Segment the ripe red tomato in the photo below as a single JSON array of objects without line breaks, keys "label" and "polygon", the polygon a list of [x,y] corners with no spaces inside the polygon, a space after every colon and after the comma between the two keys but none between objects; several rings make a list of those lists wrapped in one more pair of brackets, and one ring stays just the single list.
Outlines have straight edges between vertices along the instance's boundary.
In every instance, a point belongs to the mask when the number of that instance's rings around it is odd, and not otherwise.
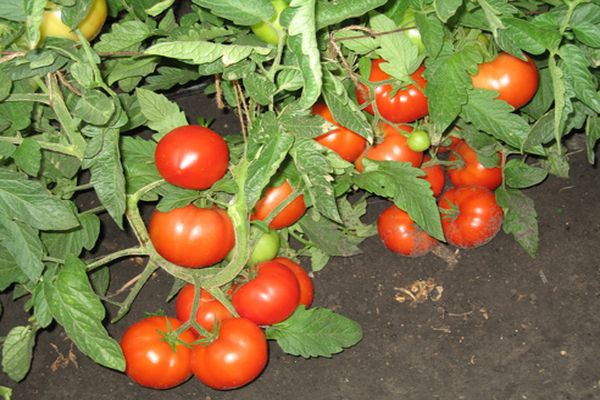
[{"label": "ripe red tomato", "polygon": [[268,349],[266,337],[261,329],[254,323],[247,319],[241,318],[230,318],[222,321],[220,326],[218,338],[205,346],[200,345],[193,347],[190,366],[195,376],[206,385],[217,390],[226,390],[240,387],[254,380],[265,368],[268,357]]},{"label": "ripe red tomato", "polygon": [[[254,211],[251,217],[252,220],[265,220],[269,215],[273,211],[293,193],[293,188],[287,180],[282,184],[275,187],[271,187],[266,190],[262,198],[256,203]],[[306,210],[306,206],[304,200],[304,195],[300,195],[291,202],[279,212],[276,217],[271,220],[268,228],[275,229],[281,229],[291,225],[303,216]]]},{"label": "ripe red tomato", "polygon": [[446,239],[450,244],[464,248],[472,248],[480,246],[490,241],[500,229],[503,221],[503,211],[498,205],[493,192],[483,186],[464,186],[446,191],[440,198],[438,202],[441,212],[441,219],[443,231]]},{"label": "ripe red tomato", "polygon": [[494,90],[499,92],[498,98],[507,102],[517,109],[528,103],[536,93],[539,79],[537,67],[534,61],[528,57],[528,61],[523,61],[507,53],[502,52],[498,54],[494,60],[479,65],[478,72],[472,78],[472,83],[475,88]]},{"label": "ripe red tomato", "polygon": [[275,261],[267,261],[257,265],[257,277],[239,286],[232,296],[232,303],[240,316],[248,319],[259,325],[271,325],[287,319],[296,309],[299,304],[300,296],[300,288],[298,280],[288,267]]},{"label": "ripe red tomato", "polygon": [[282,264],[289,268],[293,272],[297,279],[299,284],[300,290],[300,299],[299,303],[305,305],[306,308],[309,308],[312,303],[314,296],[314,286],[312,280],[306,271],[298,264],[292,260],[288,258],[284,257],[278,257],[272,260]]},{"label": "ripe red tomato", "polygon": [[[452,161],[459,159],[463,159],[464,166],[458,168],[448,167],[447,170],[449,178],[453,185],[457,187],[473,185],[480,185],[492,190],[496,189],[502,182],[502,167],[485,168],[478,160],[477,154],[466,142],[461,140],[452,146],[452,152],[449,158]],[[500,159],[502,159],[501,153],[499,153]]]},{"label": "ripe red tomato", "polygon": [[234,228],[226,212],[218,208],[201,208],[191,205],[165,212],[155,210],[150,219],[149,232],[152,243],[159,254],[172,263],[185,267],[197,268],[212,265],[222,260],[233,247],[235,239]]},{"label": "ripe red tomato", "polygon": [[[143,386],[158,389],[167,389],[181,384],[191,376],[190,364],[191,350],[183,344],[177,344],[174,351],[169,343],[163,340],[165,334],[178,328],[182,325],[177,319],[168,317],[154,316],[138,321],[127,329],[121,340],[121,346],[126,362],[126,374],[134,381]],[[194,334],[188,330],[179,336],[180,341],[191,344],[195,339]]]},{"label": "ripe red tomato", "polygon": [[193,125],[177,127],[171,131],[160,140],[155,150],[155,164],[161,176],[168,182],[174,185],[188,189],[199,190],[207,189],[224,176],[228,167],[229,157],[228,145],[222,137],[209,128]]},{"label": "ripe red tomato", "polygon": [[393,205],[392,205],[381,213],[378,219],[378,232],[380,238],[388,249],[396,253],[411,257],[417,257],[425,255],[438,244],[437,240],[433,238],[415,224],[406,212]]},{"label": "ripe red tomato", "polygon": [[[406,137],[391,126],[387,124],[380,124],[383,131],[383,141],[368,148],[366,152],[357,159],[355,163],[356,168],[360,172],[364,170],[362,159],[365,155],[368,159],[380,161],[385,160],[405,162],[409,162],[415,167],[419,167],[423,159],[423,153],[411,150],[408,146]],[[412,131],[411,126],[399,125],[398,128],[408,132]]]},{"label": "ripe red tomato", "polygon": [[[432,191],[435,197],[439,196],[443,189],[445,184],[445,178],[444,171],[441,165],[438,164],[430,166],[420,168],[427,174],[422,178],[429,182],[431,186]],[[427,163],[431,158],[426,155],[423,160],[423,163]]]},{"label": "ripe red tomato", "polygon": [[[233,317],[226,307],[221,302],[217,300],[206,290],[201,290],[196,317],[197,323],[207,330],[212,331],[216,321],[221,321],[227,318]],[[192,311],[194,298],[194,285],[188,284],[182,288],[176,299],[176,317],[183,323],[189,320]],[[193,326],[191,329],[194,331]]]},{"label": "ripe red tomato", "polygon": [[[77,41],[79,40],[78,36],[66,25],[62,21],[62,9],[55,4],[49,1],[43,14],[40,26],[40,43],[43,43],[46,37],[61,37],[71,39]],[[96,37],[100,32],[107,18],[108,10],[106,0],[92,0],[92,4],[86,17],[80,23],[78,27],[85,38],[90,41]]]},{"label": "ripe red tomato", "polygon": [[446,146],[438,146],[437,151],[437,153],[446,153],[450,151],[451,151],[452,147],[461,141],[459,137],[452,135],[447,138],[450,140],[450,145]]},{"label": "ripe red tomato", "polygon": [[366,146],[366,139],[354,132],[338,124],[334,119],[330,111],[324,103],[318,103],[313,106],[312,113],[319,115],[334,125],[338,126],[338,128],[316,138],[315,141],[339,154],[341,158],[349,162],[354,162],[362,153]]},{"label": "ripe red tomato", "polygon": [[[379,112],[383,118],[395,123],[404,123],[411,122],[428,115],[428,106],[427,99],[424,92],[427,82],[422,75],[425,69],[422,64],[411,76],[412,80],[417,84],[418,88],[412,84],[403,89],[397,91],[391,96],[393,89],[392,85],[386,83],[375,87],[375,101]],[[377,82],[391,79],[390,75],[381,70],[380,64],[386,60],[380,59],[376,59],[372,61],[369,82]],[[362,104],[370,100],[364,96],[362,91],[357,88],[356,92],[358,103]],[[370,104],[364,109],[369,113],[374,114],[372,105]],[[370,91],[367,86],[363,85],[365,94]]]}]

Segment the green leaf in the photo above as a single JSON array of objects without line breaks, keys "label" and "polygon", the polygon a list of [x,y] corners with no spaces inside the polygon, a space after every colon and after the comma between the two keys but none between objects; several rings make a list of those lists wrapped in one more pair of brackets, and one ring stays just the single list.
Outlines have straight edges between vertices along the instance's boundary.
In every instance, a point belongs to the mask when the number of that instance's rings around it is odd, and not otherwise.
[{"label": "green leaf", "polygon": [[583,51],[578,46],[567,44],[560,47],[560,56],[564,62],[562,66],[565,73],[565,77],[573,88],[577,98],[597,113],[600,113],[600,94],[598,93],[596,81],[590,70],[590,62]]},{"label": "green leaf", "polygon": [[596,23],[589,21],[581,21],[571,27],[572,31],[574,32],[577,39],[582,43],[588,46],[595,48],[600,48],[600,26]]},{"label": "green leaf", "polygon": [[301,109],[307,109],[315,103],[321,94],[322,80],[322,72],[320,60],[320,54],[316,39],[315,16],[315,0],[292,0],[290,7],[293,8],[293,15],[289,24],[288,32],[289,36],[287,42],[290,49],[295,56],[297,63],[300,68],[304,82],[302,94],[298,104]]},{"label": "green leaf", "polygon": [[77,226],[78,222],[68,202],[52,197],[48,191],[37,181],[30,180],[24,175],[5,168],[0,168],[0,209],[5,210],[10,210],[13,218],[26,222],[35,228],[42,230],[66,230]]},{"label": "green leaf", "polygon": [[585,131],[586,143],[586,150],[588,162],[593,165],[595,161],[595,151],[598,140],[600,140],[600,119],[598,116],[594,116],[588,118]]},{"label": "green leaf", "polygon": [[109,266],[104,266],[97,269],[92,272],[89,276],[93,289],[97,294],[101,296],[105,296],[108,290],[110,283],[110,270]]},{"label": "green leaf", "polygon": [[99,40],[94,47],[97,52],[115,52],[127,50],[135,47],[135,48],[151,35],[150,27],[141,21],[135,20],[128,21],[112,24],[110,32],[101,35]]},{"label": "green leaf", "polygon": [[332,221],[324,218],[314,210],[310,209],[299,221],[302,230],[308,237],[313,246],[319,249],[325,256],[338,256],[347,257],[363,253],[358,246],[364,239],[364,237],[360,237],[345,231],[343,226]]},{"label": "green leaf", "polygon": [[317,30],[345,21],[349,19],[362,16],[366,14],[370,11],[386,3],[386,0],[362,0],[358,1],[354,0],[340,0],[336,1],[320,0],[316,0],[316,20]]},{"label": "green leaf", "polygon": [[374,38],[368,36],[363,32],[359,30],[352,30],[339,30],[334,33],[334,37],[344,46],[358,54],[365,54],[369,53],[373,51],[379,46],[379,42]]},{"label": "green leaf", "polygon": [[80,350],[98,364],[121,371],[125,370],[125,361],[120,347],[117,341],[110,337],[102,324],[105,314],[104,307],[92,289],[85,270],[85,264],[77,258],[70,256],[65,260],[65,264],[54,280],[45,281],[44,288],[45,295],[53,317],[64,327],[67,334]]},{"label": "green leaf", "polygon": [[36,285],[34,289],[32,294],[32,298],[34,310],[34,315],[37,322],[41,328],[45,328],[49,326],[52,322],[53,318],[50,312],[49,308],[44,292],[44,285],[41,283]]},{"label": "green leaf", "polygon": [[453,16],[462,4],[462,0],[433,0],[433,5],[437,15],[441,21],[445,22]]},{"label": "green leaf", "polygon": [[568,178],[570,168],[567,155],[562,153],[562,147],[561,149],[561,153],[559,153],[555,146],[547,148],[547,159],[540,161],[542,167],[546,169],[549,173],[562,178]]},{"label": "green leaf", "polygon": [[503,208],[505,216],[503,223],[503,229],[505,233],[513,235],[517,241],[530,256],[534,257],[537,251],[539,238],[538,231],[537,214],[532,200],[520,191],[511,189],[506,190],[500,187],[496,192],[496,198],[499,205]]},{"label": "green leaf", "polygon": [[[569,96],[568,97],[567,85],[565,81],[564,73],[561,68],[557,65],[555,58],[552,55],[549,60],[548,68],[552,79],[554,103],[555,104],[554,113],[554,121],[553,128],[554,136],[558,144],[564,133],[564,122],[568,114],[571,103]],[[565,169],[561,168],[559,169],[563,170]],[[559,157],[562,156],[557,154]]]},{"label": "green leaf", "polygon": [[79,256],[83,249],[91,250],[95,245],[100,233],[100,220],[96,214],[83,214],[79,216],[80,226],[63,232],[43,232],[41,236],[43,242],[50,256],[56,258],[63,259],[68,255]]},{"label": "green leaf", "polygon": [[356,344],[362,339],[362,330],[359,324],[328,309],[317,308],[306,309],[301,305],[287,320],[268,327],[265,332],[268,339],[276,340],[284,352],[305,358],[316,357],[328,357]]},{"label": "green leaf", "polygon": [[170,185],[164,185],[160,190],[162,197],[156,208],[162,212],[166,212],[176,208],[184,207],[199,199],[200,195],[198,191],[185,189]]},{"label": "green leaf", "polygon": [[200,40],[177,41],[161,42],[154,45],[145,50],[145,54],[156,55],[177,59],[195,64],[206,64],[221,59],[225,66],[234,64],[249,57],[253,54],[262,55],[266,55],[270,53],[271,49],[260,46],[238,45],[229,45]]},{"label": "green leaf", "polygon": [[32,281],[36,283],[43,271],[44,265],[41,261],[43,254],[43,247],[38,235],[38,231],[22,222],[12,220],[8,214],[4,214],[9,210],[2,210],[0,213],[0,245],[6,249],[22,272]]},{"label": "green leaf", "polygon": [[28,46],[31,50],[36,47],[39,41],[40,37],[40,26],[44,12],[44,10],[47,5],[47,1],[43,0],[28,0],[25,4],[25,8],[27,16],[25,21],[26,29],[28,40]]},{"label": "green leaf", "polygon": [[323,96],[328,107],[332,114],[334,120],[340,125],[364,137],[368,142],[372,142],[373,132],[371,127],[364,113],[361,112],[357,104],[351,100],[343,85],[333,74],[326,72],[324,76]]},{"label": "green leaf", "polygon": [[261,105],[267,105],[271,103],[272,97],[275,93],[277,89],[274,83],[269,80],[265,77],[257,73],[253,73],[243,78],[243,83],[248,95],[256,102]]},{"label": "green leaf", "polygon": [[525,106],[521,110],[536,120],[542,117],[550,108],[554,100],[553,95],[552,80],[549,72],[547,68],[543,68],[538,71],[539,75],[539,79],[538,88],[532,100]]},{"label": "green leaf", "polygon": [[26,3],[22,0],[3,0],[0,4],[0,17],[8,20],[20,22],[24,22],[28,16],[26,8]]},{"label": "green leaf", "polygon": [[477,89],[469,92],[469,98],[467,103],[463,108],[461,115],[467,121],[472,123],[476,128],[492,135],[501,141],[519,150],[523,150],[535,154],[543,154],[542,149],[538,147],[524,148],[524,144],[530,129],[528,123],[520,116],[511,112],[513,108],[507,103],[500,100],[496,100],[496,92],[483,89]]},{"label": "green leaf", "polygon": [[324,216],[336,222],[341,222],[341,220],[335,199],[335,195],[332,183],[334,179],[332,175],[333,169],[324,155],[324,150],[317,142],[311,139],[301,138],[297,138],[290,152],[295,161],[296,166],[304,181],[313,206]]},{"label": "green leaf", "polygon": [[61,18],[62,22],[70,28],[75,30],[88,14],[92,5],[92,0],[77,0],[68,5],[64,3],[61,9]]},{"label": "green leaf", "polygon": [[174,4],[176,0],[163,0],[159,2],[150,7],[145,10],[148,15],[155,17],[159,15],[163,12],[168,9]]},{"label": "green leaf", "polygon": [[415,13],[415,20],[427,54],[431,57],[436,57],[441,50],[444,42],[444,25],[433,15],[427,15],[420,13]]},{"label": "green leaf", "polygon": [[36,177],[39,171],[42,157],[40,144],[34,140],[26,137],[21,144],[12,155],[12,157],[19,169],[31,176]]},{"label": "green leaf", "polygon": [[115,112],[115,103],[108,97],[98,90],[91,90],[85,92],[83,96],[79,98],[72,114],[93,125],[101,126],[107,124]]},{"label": "green leaf", "polygon": [[364,159],[365,170],[355,177],[354,181],[357,186],[367,191],[393,200],[396,206],[407,212],[414,222],[432,236],[439,240],[444,240],[439,212],[428,181],[419,178],[425,175],[421,169],[414,168],[410,163],[389,161],[378,162]]},{"label": "green leaf", "polygon": [[154,137],[157,141],[173,129],[188,124],[185,114],[180,110],[178,105],[170,101],[164,96],[139,87],[136,91],[136,96],[138,99],[142,113],[148,119],[147,126],[158,133]]},{"label": "green leaf", "polygon": [[[406,35],[401,32],[383,35],[378,37],[381,48],[378,50],[378,54],[388,62],[380,64],[382,70],[392,76],[402,81],[406,82],[408,77],[418,68],[422,61],[422,56],[420,56],[418,46],[410,41]],[[378,32],[386,32],[395,30],[397,28],[393,20],[383,14],[377,14],[370,18],[370,24],[371,28]]]},{"label": "green leaf", "polygon": [[102,134],[103,138],[102,147],[100,151],[90,162],[91,178],[90,182],[93,186],[99,199],[117,225],[122,228],[122,220],[126,205],[125,182],[124,172],[121,163],[119,144],[119,131],[116,129],[105,129]]},{"label": "green leaf", "polygon": [[31,365],[34,343],[35,345],[35,331],[29,326],[14,326],[5,338],[2,350],[2,367],[4,372],[13,380],[17,382],[23,380],[29,371]]},{"label": "green leaf", "polygon": [[[121,138],[121,147],[123,163],[126,179],[126,189],[128,194],[132,194],[143,187],[147,185],[162,179],[158,171],[154,162],[154,155],[156,147],[156,143],[152,141],[143,139],[138,136],[134,137],[127,136]],[[153,192],[146,194],[143,199],[147,201],[152,201],[157,199],[156,193]]]},{"label": "green leaf", "polygon": [[242,1],[236,0],[222,0],[218,1],[210,0],[193,0],[193,3],[210,10],[215,15],[232,21],[238,25],[248,26],[256,24],[263,20],[267,21],[271,19],[275,11],[269,0],[246,0]]},{"label": "green leaf", "polygon": [[369,237],[377,234],[377,228],[376,224],[366,224],[362,222],[360,218],[366,214],[367,210],[367,196],[364,196],[353,204],[345,197],[341,197],[337,199],[338,207],[344,226],[348,229],[352,230],[358,237]]},{"label": "green leaf", "polygon": [[0,246],[0,292],[4,291],[7,288],[14,283],[25,283],[28,278],[21,270],[16,263],[14,257],[2,246]]},{"label": "green leaf", "polygon": [[506,184],[511,187],[519,189],[526,188],[536,185],[542,182],[548,175],[547,171],[542,168],[530,166],[522,160],[512,159],[506,163],[504,172]]},{"label": "green leaf", "polygon": [[111,85],[121,80],[136,77],[143,77],[153,73],[158,63],[154,57],[146,57],[144,58],[136,59],[132,58],[119,61],[111,65],[110,71],[106,79],[108,84]]},{"label": "green leaf", "polygon": [[154,91],[157,90],[167,90],[176,85],[182,85],[200,78],[200,74],[195,70],[165,66],[158,68],[158,75],[150,76],[146,78],[146,82],[145,89]]},{"label": "green leaf", "polygon": [[501,33],[509,36],[510,40],[519,48],[531,54],[539,55],[543,53],[547,50],[552,50],[558,48],[561,40],[561,35],[557,30],[542,24],[537,24],[534,22],[512,17],[505,17],[501,19],[507,29]]},{"label": "green leaf", "polygon": [[297,137],[308,138],[314,138],[322,135],[336,128],[334,125],[320,117],[312,114],[308,114],[304,111],[299,111],[294,107],[291,106],[284,109],[279,115],[278,121],[282,129],[291,134]]},{"label": "green leaf", "polygon": [[3,400],[11,400],[13,392],[13,391],[11,388],[3,386],[0,386],[0,396],[4,397],[3,398]]}]

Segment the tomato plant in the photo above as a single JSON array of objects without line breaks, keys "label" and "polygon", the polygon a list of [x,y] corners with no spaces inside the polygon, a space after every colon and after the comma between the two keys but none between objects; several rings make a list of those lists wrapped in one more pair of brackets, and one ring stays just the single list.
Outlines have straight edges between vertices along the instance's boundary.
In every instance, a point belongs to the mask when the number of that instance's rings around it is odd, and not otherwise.
[{"label": "tomato plant", "polygon": [[[125,332],[121,340],[121,346],[126,362],[126,373],[132,380],[141,385],[156,389],[167,389],[179,385],[188,379],[192,374],[190,366],[191,351],[185,344],[179,343],[172,345],[165,340],[165,335],[181,326],[180,322],[174,318],[156,316],[143,319],[130,326]],[[180,342],[191,344],[195,339],[194,334],[189,331],[185,331],[177,337]]]},{"label": "tomato plant", "polygon": [[189,125],[173,129],[160,140],[155,150],[155,164],[162,177],[171,184],[185,188],[198,190],[210,188],[215,182],[222,178],[227,170],[229,159],[229,152],[227,144],[220,135],[208,128],[194,125]]},{"label": "tomato plant", "polygon": [[[425,66],[421,66],[410,76],[417,86],[410,84],[402,89],[395,91],[391,84],[387,83],[376,86],[374,92],[374,101],[381,116],[387,120],[396,123],[405,123],[414,121],[427,115],[428,113],[428,103],[424,92],[427,82],[423,76],[425,70]],[[376,59],[372,61],[369,82],[375,82],[386,81],[391,79],[390,75],[381,70],[380,65],[386,60],[380,59]],[[370,100],[363,93],[369,93],[369,88],[365,85],[361,85],[362,89],[356,88],[356,95],[360,105]],[[365,109],[368,113],[374,114],[373,107],[370,103]]]},{"label": "tomato plant", "polygon": [[265,42],[275,45],[279,43],[280,36],[284,34],[284,30],[280,24],[279,19],[281,12],[287,8],[288,4],[286,0],[272,0],[271,2],[275,12],[272,18],[268,21],[262,21],[252,26],[251,28],[255,35]]},{"label": "tomato plant", "polygon": [[349,162],[354,162],[362,153],[366,146],[366,139],[354,132],[339,125],[334,119],[330,111],[324,103],[318,103],[313,106],[312,110],[314,114],[319,115],[328,121],[339,127],[325,134],[315,138],[316,141],[340,155],[340,157]]},{"label": "tomato plant", "polygon": [[529,102],[533,97],[537,90],[539,78],[537,67],[534,61],[529,57],[524,61],[512,55],[502,52],[494,60],[479,65],[477,73],[472,78],[473,86],[476,88],[494,90],[499,92],[498,99],[504,100],[516,109],[520,108]]},{"label": "tomato plant", "polygon": [[[74,40],[78,40],[78,35],[62,22],[62,9],[55,4],[49,1],[43,15],[40,26],[40,41],[42,44],[46,37],[59,37],[68,38]],[[92,0],[91,6],[88,13],[80,23],[78,27],[84,37],[89,41],[95,38],[100,32],[107,18],[108,10],[106,0]]]},{"label": "tomato plant", "polygon": [[271,325],[282,321],[291,315],[299,304],[300,294],[300,286],[295,274],[286,266],[274,261],[259,263],[256,267],[257,274],[255,278],[239,286],[232,296],[232,303],[240,316],[248,319],[259,325]]},{"label": "tomato plant", "polygon": [[377,222],[379,237],[387,248],[396,253],[411,257],[417,257],[422,256],[430,252],[432,248],[436,246],[438,242],[421,229],[412,221],[407,213],[393,204],[380,214]]},{"label": "tomato plant", "polygon": [[[208,331],[212,331],[215,324],[225,319],[233,316],[223,304],[217,300],[206,290],[201,290],[201,293],[195,319],[198,324]],[[194,299],[195,290],[193,285],[189,284],[184,286],[178,294],[176,300],[176,315],[179,321],[184,322],[189,320],[192,312]]]},{"label": "tomato plant", "polygon": [[410,149],[417,152],[421,152],[427,150],[430,146],[430,141],[428,133],[422,130],[415,130],[409,135],[407,143]]},{"label": "tomato plant", "polygon": [[[422,178],[428,181],[431,186],[431,189],[435,197],[438,197],[441,192],[442,192],[445,185],[445,177],[444,170],[442,166],[438,164],[427,166],[422,166],[421,169],[427,174]],[[423,160],[424,164],[430,161],[432,159],[428,156],[424,156]]]},{"label": "tomato plant", "polygon": [[[411,150],[408,145],[406,136],[398,131],[390,125],[386,124],[381,124],[380,126],[383,132],[383,140],[378,144],[372,146],[360,157],[356,160],[355,165],[358,171],[362,173],[363,167],[362,158],[366,157],[372,160],[383,161],[383,160],[405,162],[409,162],[415,167],[419,167],[423,159],[423,153],[418,151]],[[407,132],[411,132],[412,128],[405,125],[399,125],[398,128]]]},{"label": "tomato plant", "polygon": [[[462,160],[463,165],[459,167],[452,166],[447,169],[448,176],[453,185],[458,187],[462,186],[477,185],[483,186],[491,190],[496,189],[502,182],[502,169],[499,165],[498,167],[487,168],[480,163],[477,157],[477,153],[464,141],[461,140],[452,146],[452,152],[449,158],[450,161],[458,160]],[[498,153],[500,161],[502,159],[502,154]]]},{"label": "tomato plant", "polygon": [[198,345],[193,348],[190,363],[191,369],[196,377],[205,384],[215,389],[222,390],[234,389],[245,385],[257,378],[266,366],[268,355],[268,350],[266,338],[263,332],[256,324],[245,318],[230,318],[222,321],[219,330],[217,339],[206,345]]},{"label": "tomato plant", "polygon": [[441,211],[443,231],[448,243],[458,247],[467,248],[472,248],[484,245],[496,236],[502,225],[503,217],[503,212],[497,203],[494,193],[482,186],[465,186],[457,188],[453,188],[443,193],[439,200],[439,206]]},{"label": "tomato plant", "polygon": [[[252,220],[264,220],[281,204],[293,193],[293,188],[287,180],[280,185],[273,187],[267,188],[263,196],[255,206],[254,212],[251,216]],[[281,229],[290,226],[303,216],[306,210],[306,206],[304,200],[304,195],[300,194],[280,211],[276,215],[269,224],[269,228],[274,229]]]},{"label": "tomato plant", "polygon": [[314,296],[314,285],[311,278],[305,270],[299,264],[288,258],[284,257],[277,257],[272,260],[284,265],[290,269],[294,274],[299,283],[300,293],[300,298],[299,303],[307,307],[307,308],[311,306]]},{"label": "tomato plant", "polygon": [[149,230],[150,238],[157,252],[168,261],[181,266],[194,268],[212,265],[224,259],[234,245],[234,230],[230,219],[224,210],[217,208],[199,208],[194,204],[164,212],[155,209],[150,219]]},{"label": "tomato plant", "polygon": [[413,9],[409,8],[405,10],[403,19],[400,23],[399,28],[406,28],[403,31],[404,35],[414,44],[418,47],[420,52],[423,52],[425,48],[421,36],[420,31],[416,27],[416,23]]}]

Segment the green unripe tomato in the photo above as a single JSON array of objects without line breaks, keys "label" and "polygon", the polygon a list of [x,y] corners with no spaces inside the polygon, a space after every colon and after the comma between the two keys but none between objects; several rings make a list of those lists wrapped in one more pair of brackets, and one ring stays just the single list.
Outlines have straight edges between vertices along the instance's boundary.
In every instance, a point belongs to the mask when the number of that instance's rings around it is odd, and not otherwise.
[{"label": "green unripe tomato", "polygon": [[249,264],[254,265],[264,261],[269,261],[276,257],[278,253],[280,246],[280,238],[278,232],[274,230],[270,230],[270,231],[263,233],[258,240],[250,257]]},{"label": "green unripe tomato", "polygon": [[[403,31],[409,40],[418,47],[419,53],[423,53],[425,48],[419,31],[416,27],[411,29],[408,29]],[[399,27],[401,28],[413,26],[416,26],[416,22],[414,16],[414,10],[409,8],[405,11],[403,19]]]},{"label": "green unripe tomato", "polygon": [[428,133],[422,130],[416,130],[411,133],[408,139],[407,143],[409,148],[414,151],[419,152],[424,151],[430,147],[430,139]]},{"label": "green unripe tomato", "polygon": [[268,43],[275,45],[279,44],[279,36],[283,34],[283,29],[279,22],[280,13],[288,7],[288,3],[284,0],[272,0],[272,4],[275,10],[275,14],[268,23],[264,21],[259,22],[251,27],[252,31],[262,40]]}]

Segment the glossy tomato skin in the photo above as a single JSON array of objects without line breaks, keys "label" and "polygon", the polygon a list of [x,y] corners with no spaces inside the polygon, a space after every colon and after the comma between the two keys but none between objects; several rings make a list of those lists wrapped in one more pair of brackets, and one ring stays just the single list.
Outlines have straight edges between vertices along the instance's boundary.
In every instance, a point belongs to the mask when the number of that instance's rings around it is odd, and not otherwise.
[{"label": "glossy tomato skin", "polygon": [[[213,297],[208,291],[203,289],[201,292],[196,315],[196,320],[205,330],[212,331],[216,321],[221,321],[227,318],[233,317],[224,305]],[[190,319],[194,300],[194,285],[188,284],[182,288],[176,299],[176,315],[178,320],[184,323]],[[192,326],[191,329],[195,331]]]},{"label": "glossy tomato skin", "polygon": [[288,258],[284,257],[278,257],[272,260],[278,262],[284,265],[289,268],[296,277],[298,281],[300,289],[300,299],[299,303],[303,305],[307,308],[311,306],[314,296],[314,285],[311,278],[305,270],[298,264],[292,260]]},{"label": "glossy tomato skin", "polygon": [[257,264],[261,262],[272,260],[277,254],[279,250],[280,246],[280,240],[279,233],[274,230],[270,230],[267,232],[261,232],[260,237],[257,242],[253,250],[249,260],[249,264],[253,265]]},{"label": "glossy tomato skin", "polygon": [[295,310],[299,304],[300,298],[300,287],[297,278],[289,268],[279,262],[269,261],[256,265],[257,277],[239,286],[232,296],[232,303],[240,316],[248,319],[259,325],[271,325],[287,319]]},{"label": "glossy tomato skin", "polygon": [[279,18],[283,10],[284,10],[289,6],[286,0],[272,0],[272,4],[275,10],[275,14],[268,23],[262,21],[252,26],[251,29],[260,39],[267,43],[275,45],[279,44],[279,36],[283,33],[283,29],[279,22]]},{"label": "glossy tomato skin", "polygon": [[356,133],[340,125],[336,122],[327,106],[323,103],[318,103],[313,106],[313,114],[319,115],[331,123],[337,126],[338,128],[316,138],[315,141],[339,154],[341,158],[349,162],[353,162],[364,152],[367,142],[363,137]]},{"label": "glossy tomato skin", "polygon": [[[502,167],[485,168],[478,160],[477,154],[466,142],[461,140],[452,146],[452,152],[449,158],[450,162],[461,158],[465,165],[459,168],[449,167],[447,169],[449,178],[453,185],[457,187],[473,185],[480,185],[492,190],[496,189],[502,182]],[[501,153],[498,153],[501,160],[502,158]]]},{"label": "glossy tomato skin", "polygon": [[418,130],[412,132],[408,139],[408,145],[411,150],[419,152],[425,151],[429,148],[431,143],[428,133],[422,130]]},{"label": "glossy tomato skin", "polygon": [[479,65],[477,73],[472,78],[472,83],[475,88],[494,90],[499,92],[498,98],[507,102],[517,109],[525,105],[532,99],[536,92],[538,87],[539,77],[537,67],[534,61],[529,56],[527,61],[523,61],[507,53],[501,52],[494,60]]},{"label": "glossy tomato skin", "polygon": [[[266,190],[262,198],[256,203],[254,211],[251,217],[252,220],[265,220],[269,215],[273,211],[293,193],[293,188],[287,180],[280,185],[275,187],[271,187]],[[275,218],[273,218],[269,225],[269,229],[281,229],[290,226],[303,216],[306,210],[306,206],[304,200],[304,195],[301,194],[280,211]]]},{"label": "glossy tomato skin", "polygon": [[[162,340],[167,331],[176,329],[182,325],[177,319],[159,316],[154,316],[139,321],[128,328],[121,339],[121,345],[126,363],[126,374],[134,381],[143,386],[158,389],[168,389],[183,383],[191,376],[190,364],[191,350],[183,344],[177,344],[174,352],[168,343]],[[191,344],[195,339],[194,334],[188,330],[181,334],[178,338],[183,342]]]},{"label": "glossy tomato skin", "polygon": [[[397,131],[391,126],[387,124],[381,124],[380,126],[383,131],[383,139],[381,143],[372,146],[356,160],[355,165],[358,171],[362,172],[364,168],[362,160],[364,156],[372,160],[381,161],[386,160],[390,161],[409,162],[415,167],[419,167],[423,159],[423,153],[414,151],[409,148],[407,142],[407,138],[402,134]],[[400,125],[398,128],[411,133],[412,129],[410,126]]]},{"label": "glossy tomato skin", "polygon": [[198,268],[208,266],[223,260],[232,248],[235,240],[233,224],[225,211],[218,208],[200,208],[190,203],[190,205],[165,212],[155,210],[150,219],[149,232],[152,243],[159,254],[168,261],[183,267]]},{"label": "glossy tomato skin", "polygon": [[224,176],[228,167],[229,157],[228,145],[223,138],[211,129],[195,125],[189,125],[173,129],[160,140],[155,150],[155,164],[161,176],[168,182],[174,185],[188,189],[197,190],[207,189]]},{"label": "glossy tomato skin", "polygon": [[[431,189],[435,197],[439,196],[443,189],[445,184],[445,177],[444,170],[442,166],[438,164],[430,166],[420,168],[427,174],[422,178],[428,181],[431,186]],[[428,156],[424,156],[423,163],[427,163],[431,158]]]},{"label": "glossy tomato skin", "polygon": [[497,203],[493,192],[483,186],[464,186],[466,187],[453,188],[443,193],[438,202],[441,212],[443,232],[448,243],[458,247],[467,248],[474,248],[485,244],[493,239],[502,226],[503,212]]},{"label": "glossy tomato skin", "polygon": [[[375,92],[375,99],[378,111],[385,119],[395,123],[404,123],[411,122],[428,115],[428,103],[424,92],[427,82],[422,75],[426,68],[422,65],[410,76],[417,86],[411,84],[404,88],[399,90],[392,96],[392,85],[388,84],[383,84],[376,87]],[[376,59],[372,61],[371,70],[369,81],[376,82],[391,79],[391,77],[380,68],[380,64],[385,61],[382,59]],[[362,104],[370,100],[364,96],[362,91],[357,88],[356,92],[358,103]],[[372,105],[368,105],[365,109],[369,113],[374,114]],[[369,89],[363,85],[364,93],[368,93]]]},{"label": "glossy tomato skin", "polygon": [[221,390],[234,389],[245,385],[254,380],[265,368],[268,358],[267,340],[262,330],[253,322],[244,318],[230,318],[222,321],[217,339],[206,346],[197,345],[193,348],[190,365],[195,376],[205,384],[214,389]]},{"label": "glossy tomato skin", "polygon": [[[61,37],[79,41],[77,34],[62,22],[62,13],[61,8],[49,1],[47,7],[43,14],[40,26],[40,43],[43,43],[46,37]],[[90,9],[87,15],[81,22],[78,27],[85,38],[90,41],[96,37],[100,32],[107,18],[108,10],[106,0],[93,0]]]},{"label": "glossy tomato skin", "polygon": [[430,252],[439,242],[422,230],[414,223],[406,212],[400,209],[396,205],[392,205],[381,213],[378,219],[378,232],[380,238],[388,249],[396,253],[411,257],[417,257],[422,256]]}]

